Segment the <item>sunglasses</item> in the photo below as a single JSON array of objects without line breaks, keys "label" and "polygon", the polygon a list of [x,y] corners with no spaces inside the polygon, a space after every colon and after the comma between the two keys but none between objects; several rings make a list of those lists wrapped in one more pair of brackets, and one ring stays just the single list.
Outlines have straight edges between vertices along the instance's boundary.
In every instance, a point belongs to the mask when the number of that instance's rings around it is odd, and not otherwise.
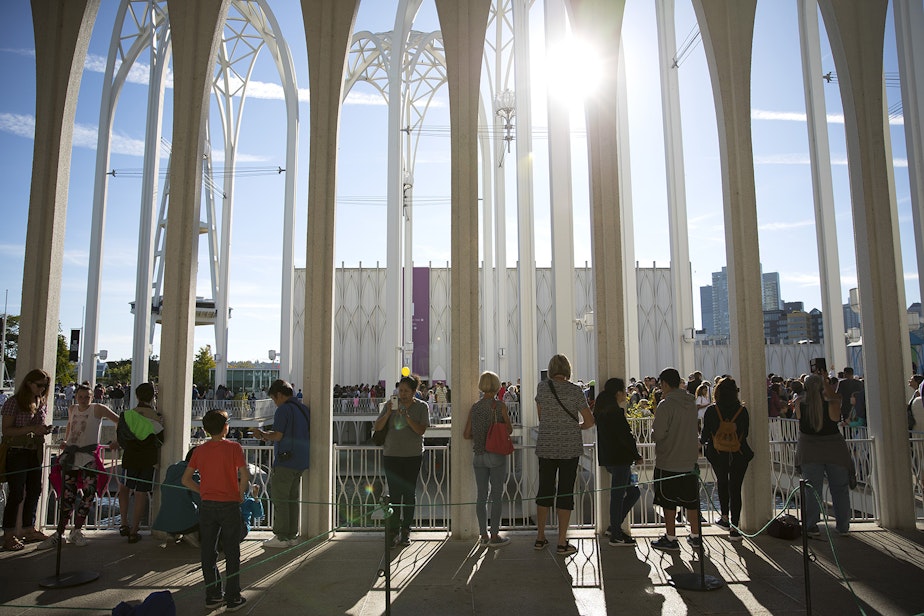
[{"label": "sunglasses", "polygon": [[34,382],[34,380],[31,384],[39,387],[42,389],[47,389],[49,386],[49,382]]}]

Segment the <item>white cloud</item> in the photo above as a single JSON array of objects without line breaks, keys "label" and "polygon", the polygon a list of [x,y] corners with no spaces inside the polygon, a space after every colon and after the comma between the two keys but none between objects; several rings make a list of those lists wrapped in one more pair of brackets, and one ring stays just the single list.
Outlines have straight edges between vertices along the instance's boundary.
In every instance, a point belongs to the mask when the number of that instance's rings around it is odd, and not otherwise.
[{"label": "white cloud", "polygon": [[[775,111],[756,109],[751,109],[751,120],[783,121],[807,122],[807,116],[805,112],[797,112]],[[843,114],[830,113],[826,115],[829,124],[844,124],[845,119]],[[903,116],[888,119],[890,125],[903,125]]]},{"label": "white cloud", "polygon": [[759,230],[764,231],[780,231],[789,230],[797,228],[815,226],[815,221],[810,219],[790,222],[777,222],[767,223],[759,226]]},{"label": "white cloud", "polygon": [[820,276],[816,273],[792,272],[780,272],[781,282],[807,288],[816,288],[820,287]]},{"label": "white cloud", "polygon": [[35,58],[35,53],[34,49],[18,48],[0,48],[0,52],[9,53],[25,56],[31,57]]},{"label": "white cloud", "polygon": [[0,243],[0,255],[6,255],[24,258],[24,254],[25,248],[24,244],[16,243]]},{"label": "white cloud", "polygon": [[0,131],[10,133],[22,137],[31,139],[34,137],[35,121],[33,116],[24,114],[0,113]]}]

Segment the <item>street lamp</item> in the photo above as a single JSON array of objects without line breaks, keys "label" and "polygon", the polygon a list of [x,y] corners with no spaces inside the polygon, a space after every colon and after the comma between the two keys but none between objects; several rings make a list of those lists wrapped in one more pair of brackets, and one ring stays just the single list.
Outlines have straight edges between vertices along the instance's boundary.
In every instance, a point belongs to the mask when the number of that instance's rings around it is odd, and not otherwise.
[{"label": "street lamp", "polygon": [[516,114],[515,103],[516,105],[516,98],[514,92],[509,89],[505,89],[494,99],[495,115],[504,120],[504,126],[505,134],[503,138],[507,145],[506,150],[508,154],[511,149],[511,143],[514,139],[512,121]]}]

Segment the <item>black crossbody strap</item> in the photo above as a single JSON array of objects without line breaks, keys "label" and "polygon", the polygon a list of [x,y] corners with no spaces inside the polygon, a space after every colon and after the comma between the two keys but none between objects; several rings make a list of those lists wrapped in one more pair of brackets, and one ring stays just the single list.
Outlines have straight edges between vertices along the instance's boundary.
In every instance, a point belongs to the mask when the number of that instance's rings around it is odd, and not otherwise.
[{"label": "black crossbody strap", "polygon": [[556,391],[552,382],[552,379],[548,379],[547,383],[552,393],[558,402],[561,407],[575,422],[580,423],[576,415],[575,415],[564,406],[559,397]]}]

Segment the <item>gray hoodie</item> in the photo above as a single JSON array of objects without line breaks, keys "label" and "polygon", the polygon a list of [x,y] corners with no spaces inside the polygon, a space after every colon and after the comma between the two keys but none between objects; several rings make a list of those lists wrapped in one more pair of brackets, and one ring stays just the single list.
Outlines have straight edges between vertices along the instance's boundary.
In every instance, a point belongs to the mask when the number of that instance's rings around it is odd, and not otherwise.
[{"label": "gray hoodie", "polygon": [[657,407],[652,427],[652,436],[655,443],[656,461],[655,466],[663,470],[677,472],[687,472],[693,470],[699,456],[698,425],[698,416],[694,396],[681,389],[676,389],[665,394]]}]

